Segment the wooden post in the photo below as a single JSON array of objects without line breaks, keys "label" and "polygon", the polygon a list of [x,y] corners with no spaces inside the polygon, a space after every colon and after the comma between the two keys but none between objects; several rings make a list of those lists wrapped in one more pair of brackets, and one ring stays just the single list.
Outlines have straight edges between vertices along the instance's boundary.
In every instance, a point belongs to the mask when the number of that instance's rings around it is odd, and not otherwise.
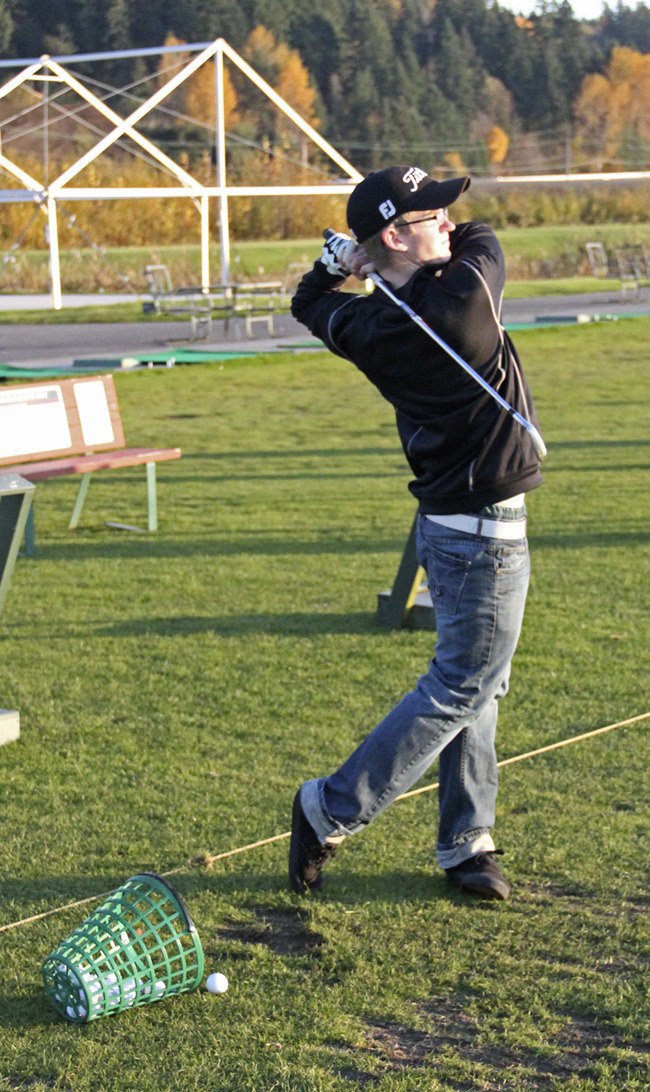
[{"label": "wooden post", "polygon": [[416,555],[416,536],[417,514],[413,521],[391,591],[379,593],[377,615],[379,622],[388,629],[395,629],[404,627],[416,629],[435,629],[435,616],[427,586],[422,582],[426,575],[423,568],[419,566]]}]

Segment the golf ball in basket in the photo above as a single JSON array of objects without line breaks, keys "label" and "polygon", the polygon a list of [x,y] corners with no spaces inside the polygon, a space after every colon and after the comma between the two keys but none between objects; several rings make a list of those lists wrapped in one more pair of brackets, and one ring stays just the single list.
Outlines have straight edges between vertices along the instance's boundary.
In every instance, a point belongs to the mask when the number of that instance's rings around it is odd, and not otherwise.
[{"label": "golf ball in basket", "polygon": [[145,997],[151,994],[153,988],[154,993],[159,996],[166,990],[166,983],[158,979],[153,986],[150,984],[142,984],[142,992]]},{"label": "golf ball in basket", "polygon": [[223,973],[211,973],[208,977],[206,983],[206,987],[209,992],[213,994],[221,994],[226,992],[228,988],[228,979]]}]

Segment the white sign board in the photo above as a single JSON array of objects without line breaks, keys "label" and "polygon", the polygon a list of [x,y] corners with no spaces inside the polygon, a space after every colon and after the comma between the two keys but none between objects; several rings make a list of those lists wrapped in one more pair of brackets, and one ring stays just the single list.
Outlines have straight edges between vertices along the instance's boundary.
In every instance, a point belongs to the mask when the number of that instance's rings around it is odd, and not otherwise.
[{"label": "white sign board", "polygon": [[72,446],[66,411],[60,386],[55,384],[31,389],[20,388],[0,390],[0,458],[17,458],[43,451],[64,452]]},{"label": "white sign board", "polygon": [[84,442],[89,448],[110,443],[114,440],[114,434],[104,383],[100,380],[74,384],[74,391],[75,398],[79,412],[81,428]]}]

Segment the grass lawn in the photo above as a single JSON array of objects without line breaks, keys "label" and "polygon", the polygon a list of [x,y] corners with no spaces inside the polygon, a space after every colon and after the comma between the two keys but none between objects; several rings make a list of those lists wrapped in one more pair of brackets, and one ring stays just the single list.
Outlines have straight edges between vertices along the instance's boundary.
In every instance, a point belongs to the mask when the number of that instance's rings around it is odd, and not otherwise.
[{"label": "grass lawn", "polygon": [[[509,281],[529,282],[540,278],[551,279],[584,277],[594,284],[594,278],[585,277],[590,272],[584,243],[591,241],[602,241],[610,250],[627,243],[643,244],[650,249],[650,223],[608,224],[543,225],[529,228],[512,227],[497,230],[504,251]],[[146,264],[167,264],[175,287],[200,283],[201,262],[198,221],[196,235],[189,237],[186,245],[157,246],[154,239],[150,247],[107,247],[101,252],[88,248],[61,250],[60,259],[63,293],[147,291],[143,269]],[[320,251],[322,239],[316,237],[286,240],[231,241],[231,279],[239,280],[284,278],[290,263],[311,263]],[[0,278],[0,294],[48,292],[49,274],[47,250],[18,250],[14,262],[5,265]],[[210,268],[213,281],[220,279],[220,248],[215,241],[210,247]],[[333,225],[343,231],[344,223]],[[608,282],[609,289],[618,282]]]},{"label": "grass lawn", "polygon": [[[80,307],[67,306],[57,311],[50,308],[44,309],[0,310],[0,325],[34,325],[94,323],[178,321],[178,315],[143,313],[142,301],[128,301],[104,305],[100,304]],[[605,281],[592,277],[568,277],[543,280],[518,281],[506,282],[505,299],[577,295],[604,292],[610,299],[612,292],[618,291],[619,281]],[[648,282],[642,282],[641,287],[646,289]]]},{"label": "grass lawn", "polygon": [[[649,1085],[648,1010],[647,772],[650,756],[647,721],[503,769],[496,834],[514,893],[507,904],[480,904],[449,890],[434,863],[436,804],[434,792],[402,801],[340,850],[321,896],[299,899],[286,886],[286,840],[219,860],[211,870],[188,863],[199,854],[215,855],[287,831],[292,797],[301,779],[330,771],[413,683],[431,655],[431,633],[378,629],[375,596],[392,582],[413,513],[391,410],[351,365],[320,352],[116,376],[126,434],[134,443],[182,446],[184,458],[159,468],[159,533],[116,532],[105,521],[141,524],[146,519],[143,471],[103,473],[92,482],[80,530],[65,530],[78,483],[54,480],[36,488],[37,555],[19,559],[0,622],[2,706],[21,711],[21,739],[0,749],[0,926],[110,890],[140,870],[171,871],[204,940],[207,971],[224,971],[232,984],[221,998],[200,991],[75,1027],[60,1018],[45,998],[40,963],[94,906],[74,907],[0,933],[0,1089],[337,1092],[373,1088],[386,1092],[560,1089],[645,1092]],[[543,487],[529,498],[533,582],[509,697],[502,704],[498,747],[502,759],[648,711],[648,523],[647,352],[649,319],[600,326],[522,332],[516,339],[536,397],[549,454]]]}]

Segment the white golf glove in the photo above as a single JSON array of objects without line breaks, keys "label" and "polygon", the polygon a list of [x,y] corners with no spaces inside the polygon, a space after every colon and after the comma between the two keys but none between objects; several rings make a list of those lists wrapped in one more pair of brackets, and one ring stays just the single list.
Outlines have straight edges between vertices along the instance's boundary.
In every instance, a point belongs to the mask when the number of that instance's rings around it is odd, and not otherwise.
[{"label": "white golf glove", "polygon": [[357,244],[349,235],[328,231],[320,260],[329,273],[340,276],[347,276],[350,272],[349,264],[357,248]]}]

